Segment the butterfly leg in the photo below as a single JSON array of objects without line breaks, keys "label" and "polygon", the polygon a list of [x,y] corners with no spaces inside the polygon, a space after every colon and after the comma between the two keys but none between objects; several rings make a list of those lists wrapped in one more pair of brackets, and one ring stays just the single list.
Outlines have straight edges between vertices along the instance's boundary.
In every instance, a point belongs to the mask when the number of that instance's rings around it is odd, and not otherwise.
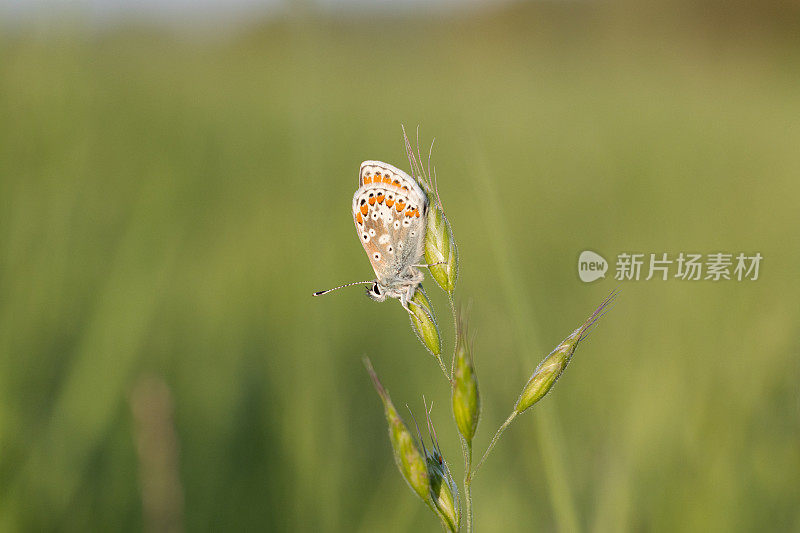
[{"label": "butterfly leg", "polygon": [[412,301],[402,296],[399,300],[403,308],[413,317],[413,313],[409,307],[409,303],[417,305],[419,305]]},{"label": "butterfly leg", "polygon": [[446,261],[435,262],[437,263],[427,264],[418,264],[412,265],[410,266],[417,267],[423,267],[428,268],[434,266],[446,264],[449,263]]},{"label": "butterfly leg", "polygon": [[419,305],[414,302],[410,298],[414,295],[409,293],[407,288],[400,293],[399,300],[402,306],[409,314],[413,316],[413,313],[410,308],[409,304]]},{"label": "butterfly leg", "polygon": [[[415,318],[415,316],[408,306],[408,304],[412,304],[422,309],[426,316],[433,322],[436,322],[431,314],[425,307],[418,303],[412,300],[408,300],[404,306],[405,310],[412,316],[410,317]],[[401,304],[403,303],[401,299]]]},{"label": "butterfly leg", "polygon": [[[408,304],[420,305],[412,300],[415,290],[413,287],[408,286],[403,288],[401,294],[400,292],[399,300],[404,309],[413,317],[413,313],[410,308]],[[413,272],[411,273],[416,272],[412,269],[409,269]]]}]

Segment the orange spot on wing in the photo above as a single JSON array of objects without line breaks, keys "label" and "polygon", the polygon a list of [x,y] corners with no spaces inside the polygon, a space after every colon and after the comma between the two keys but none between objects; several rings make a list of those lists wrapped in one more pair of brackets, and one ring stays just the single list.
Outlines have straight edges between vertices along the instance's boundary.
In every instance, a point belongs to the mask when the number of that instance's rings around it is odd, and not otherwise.
[{"label": "orange spot on wing", "polygon": [[420,217],[420,213],[418,209],[415,209],[415,217],[418,218]]},{"label": "orange spot on wing", "polygon": [[402,201],[398,200],[396,207],[396,210],[399,212],[403,211],[403,210],[405,207],[405,203]]},{"label": "orange spot on wing", "polygon": [[376,200],[376,198],[374,197],[370,197],[368,201],[369,205],[374,205]]},{"label": "orange spot on wing", "polygon": [[395,201],[396,200],[392,199],[387,198],[386,202],[386,206],[391,208]]},{"label": "orange spot on wing", "polygon": [[363,224],[363,218],[361,212],[357,213],[356,219],[358,223],[359,224]]},{"label": "orange spot on wing", "polygon": [[383,193],[379,193],[377,196],[377,201],[379,204],[383,203],[384,199],[384,195]]},{"label": "orange spot on wing", "polygon": [[368,208],[367,204],[365,204],[361,206],[360,210],[362,215],[367,215],[368,209]]},{"label": "orange spot on wing", "polygon": [[363,184],[370,184],[372,181],[372,177],[369,175],[365,175],[363,178]]},{"label": "orange spot on wing", "polygon": [[387,176],[381,181],[386,184],[391,184],[392,182],[391,178],[388,176]]}]

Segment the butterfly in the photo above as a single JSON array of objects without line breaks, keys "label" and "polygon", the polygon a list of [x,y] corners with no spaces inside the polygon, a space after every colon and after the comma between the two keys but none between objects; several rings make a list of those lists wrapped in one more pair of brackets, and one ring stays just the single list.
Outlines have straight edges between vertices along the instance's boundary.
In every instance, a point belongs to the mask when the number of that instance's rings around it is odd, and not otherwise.
[{"label": "butterfly", "polygon": [[429,206],[428,197],[416,180],[400,169],[383,162],[368,160],[360,165],[358,188],[353,196],[352,215],[358,237],[368,257],[376,276],[374,280],[350,283],[324,291],[315,292],[314,297],[345,287],[361,284],[369,285],[367,293],[371,299],[381,302],[389,298],[398,299],[403,307],[410,313],[409,304],[424,277],[418,267],[426,267],[430,265],[422,264],[427,215]]}]

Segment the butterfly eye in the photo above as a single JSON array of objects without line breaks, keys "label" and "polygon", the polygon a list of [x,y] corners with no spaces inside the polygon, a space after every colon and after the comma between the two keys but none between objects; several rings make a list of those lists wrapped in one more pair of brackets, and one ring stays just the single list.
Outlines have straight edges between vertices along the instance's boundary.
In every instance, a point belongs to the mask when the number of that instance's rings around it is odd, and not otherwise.
[{"label": "butterfly eye", "polygon": [[375,283],[372,289],[373,291],[376,295],[380,296],[381,294],[379,287],[377,283]]}]

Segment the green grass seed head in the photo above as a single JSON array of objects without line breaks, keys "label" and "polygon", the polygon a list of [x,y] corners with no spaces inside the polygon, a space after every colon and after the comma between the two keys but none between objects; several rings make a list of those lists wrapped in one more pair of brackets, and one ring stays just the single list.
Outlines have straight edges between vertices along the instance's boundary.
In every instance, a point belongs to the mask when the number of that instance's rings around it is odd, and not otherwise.
[{"label": "green grass seed head", "polygon": [[577,345],[575,332],[566,339],[538,365],[522,392],[515,406],[515,411],[521,413],[536,403],[549,392],[566,367]]},{"label": "green grass seed head", "polygon": [[413,330],[422,343],[431,354],[438,358],[441,356],[442,349],[441,338],[437,322],[430,302],[421,285],[416,290],[409,306],[411,312],[410,317]]},{"label": "green grass seed head", "polygon": [[457,485],[448,464],[444,459],[438,440],[435,428],[431,419],[432,403],[429,407],[426,403],[425,407],[427,427],[431,443],[430,449],[425,446],[425,442],[417,427],[419,442],[426,459],[430,483],[430,494],[434,509],[446,529],[455,533],[460,529],[460,510]]},{"label": "green grass seed head", "polygon": [[453,373],[452,406],[454,416],[458,429],[467,442],[471,443],[478,424],[480,412],[480,400],[477,380],[473,362],[471,342],[468,338],[466,321],[461,310],[457,316],[456,347]]},{"label": "green grass seed head", "polygon": [[585,339],[599,319],[607,310],[607,306],[612,303],[618,294],[616,290],[606,297],[603,301],[584,323],[575,330],[565,339],[546,357],[541,361],[528,381],[518,399],[514,409],[517,413],[521,413],[532,406],[546,395],[552,388],[567,366],[580,342]]},{"label": "green grass seed head", "polygon": [[455,289],[458,272],[458,253],[450,223],[443,211],[437,194],[429,196],[432,200],[428,210],[426,232],[424,246],[424,256],[429,268],[432,277],[443,290],[452,296]]},{"label": "green grass seed head", "polygon": [[420,151],[419,128],[417,132],[417,147],[416,154],[403,127],[403,134],[405,146],[412,174],[427,195],[429,205],[426,220],[426,231],[424,247],[424,256],[427,264],[431,265],[429,269],[432,277],[443,290],[452,298],[456,283],[458,272],[458,253],[451,226],[444,212],[438,190],[435,169],[431,170],[430,161],[433,147],[432,143],[428,156],[427,168],[423,163],[422,155]]},{"label": "green grass seed head", "polygon": [[412,435],[393,404],[389,395],[380,382],[368,358],[365,358],[364,363],[383,404],[388,427],[389,436],[396,464],[401,474],[412,490],[424,501],[430,505],[430,485],[426,461],[419,449]]},{"label": "green grass seed head", "polygon": [[432,451],[427,455],[427,462],[430,481],[430,494],[433,502],[438,514],[449,530],[454,532],[458,531],[460,519],[459,513],[457,485],[449,468],[440,454]]},{"label": "green grass seed head", "polygon": [[[429,460],[429,464],[431,479],[431,497],[441,519],[450,530],[454,532],[458,531],[460,519],[457,502],[454,496],[456,494],[456,484],[451,475],[447,477],[444,471],[439,468],[437,464],[432,464]],[[447,474],[450,474],[448,469]]]}]

